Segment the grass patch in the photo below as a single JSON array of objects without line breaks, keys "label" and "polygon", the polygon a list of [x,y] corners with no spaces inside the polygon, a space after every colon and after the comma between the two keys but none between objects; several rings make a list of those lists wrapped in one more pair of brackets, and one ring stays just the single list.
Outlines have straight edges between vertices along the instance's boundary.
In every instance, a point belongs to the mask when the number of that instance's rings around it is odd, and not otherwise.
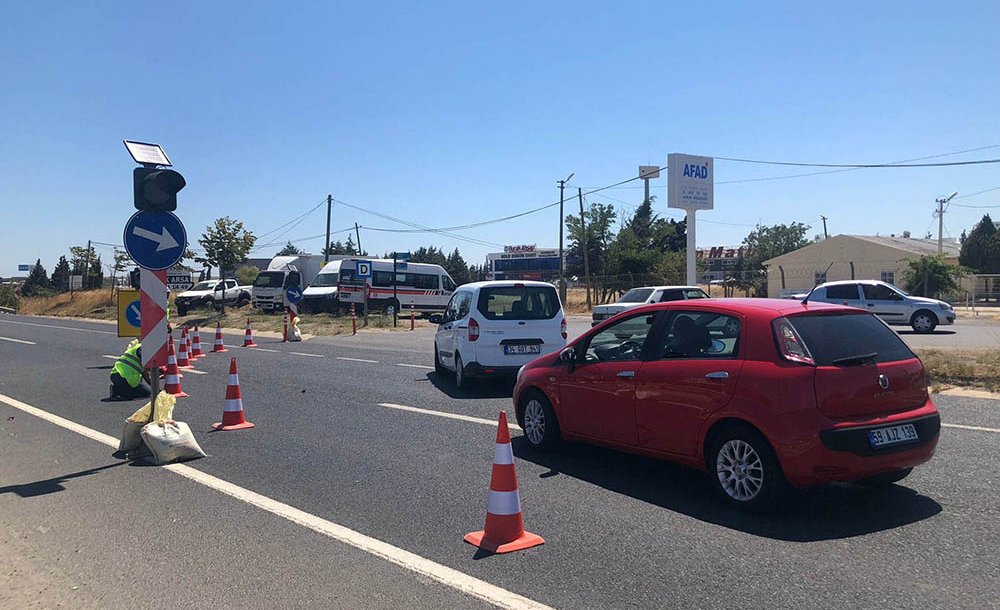
[{"label": "grass patch", "polygon": [[980,388],[993,392],[1000,392],[1000,349],[925,349],[916,351],[924,364],[929,386],[934,393],[952,387]]},{"label": "grass patch", "polygon": [[71,293],[62,293],[46,297],[34,297],[21,299],[18,310],[19,314],[71,317],[81,317],[112,320],[116,319],[117,309],[112,299],[110,288],[101,290],[79,291]]}]

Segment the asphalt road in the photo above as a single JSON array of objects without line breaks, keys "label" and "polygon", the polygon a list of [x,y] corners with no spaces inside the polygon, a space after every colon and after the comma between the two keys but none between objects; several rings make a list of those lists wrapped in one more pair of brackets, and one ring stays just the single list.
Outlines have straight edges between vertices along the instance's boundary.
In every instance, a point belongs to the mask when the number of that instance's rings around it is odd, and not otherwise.
[{"label": "asphalt road", "polygon": [[[997,500],[1000,402],[937,396],[945,424],[936,458],[901,483],[873,493],[845,484],[799,493],[776,514],[749,517],[717,502],[704,475],[664,463],[578,445],[544,456],[530,451],[515,432],[514,447],[526,527],[546,538],[546,545],[511,555],[487,556],[461,541],[464,534],[483,525],[498,410],[509,409],[509,385],[494,384],[476,393],[461,392],[432,372],[428,331],[403,336],[377,333],[288,344],[258,339],[262,349],[238,349],[202,360],[182,381],[191,398],[179,400],[174,417],[189,423],[210,458],[187,463],[187,473],[114,460],[109,447],[15,408],[0,398],[0,607],[54,607],[227,607],[460,608],[488,606],[475,590],[488,585],[519,596],[511,607],[525,607],[529,600],[559,608],[992,608],[1000,602],[1000,504]],[[111,359],[125,345],[109,325],[0,315],[0,394],[114,437],[138,403],[104,402]],[[340,526],[428,561],[471,578],[470,590],[419,571],[410,563],[346,544],[309,519]],[[253,431],[207,432],[221,414],[230,355],[238,358],[247,418],[258,425]],[[268,511],[259,496],[310,515],[293,520]],[[474,419],[459,419],[380,405],[393,404]],[[223,484],[238,490],[256,503],[218,491]]]}]

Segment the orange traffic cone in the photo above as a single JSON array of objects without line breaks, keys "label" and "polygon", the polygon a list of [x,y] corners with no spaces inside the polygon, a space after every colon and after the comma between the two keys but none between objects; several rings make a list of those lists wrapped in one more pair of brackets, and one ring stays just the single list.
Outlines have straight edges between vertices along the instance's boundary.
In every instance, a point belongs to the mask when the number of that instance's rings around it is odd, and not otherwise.
[{"label": "orange traffic cone", "polygon": [[229,351],[225,347],[223,340],[223,336],[221,326],[221,322],[217,322],[217,326],[212,352],[214,353],[225,352]]},{"label": "orange traffic cone", "polygon": [[544,540],[539,536],[525,531],[524,527],[510,437],[506,414],[501,410],[499,420],[485,526],[485,530],[470,533],[463,537],[465,541],[483,550],[495,553],[503,553],[520,550],[543,544]]},{"label": "orange traffic cone", "polygon": [[192,348],[190,352],[189,357],[193,359],[197,359],[205,357],[205,354],[202,350],[199,331],[199,327],[195,325],[192,335]]},{"label": "orange traffic cone", "polygon": [[253,428],[255,424],[245,421],[238,375],[236,358],[231,358],[229,377],[224,404],[222,422],[212,424],[213,429],[226,431]]},{"label": "orange traffic cone", "polygon": [[164,390],[169,394],[179,397],[188,397],[189,395],[182,390],[173,340],[170,338],[167,343],[168,350],[167,361],[167,370],[164,385]]},{"label": "orange traffic cone", "polygon": [[244,341],[242,347],[248,348],[251,347],[256,347],[257,345],[253,340],[251,324],[251,321],[248,317],[245,332],[245,336]]},{"label": "orange traffic cone", "polygon": [[188,341],[187,331],[186,327],[183,327],[179,344],[177,356],[177,364],[179,369],[192,369],[194,368],[190,361],[188,354],[187,339]]}]

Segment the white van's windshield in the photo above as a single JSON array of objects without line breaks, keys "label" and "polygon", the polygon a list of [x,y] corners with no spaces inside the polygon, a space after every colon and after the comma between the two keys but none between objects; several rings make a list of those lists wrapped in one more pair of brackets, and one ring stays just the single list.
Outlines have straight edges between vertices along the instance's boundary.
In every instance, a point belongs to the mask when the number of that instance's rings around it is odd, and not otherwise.
[{"label": "white van's windshield", "polygon": [[337,285],[339,277],[339,273],[319,273],[311,284],[312,287],[331,287]]},{"label": "white van's windshield", "polygon": [[554,287],[548,286],[499,286],[482,288],[480,292],[477,309],[488,320],[543,320],[553,318],[560,310],[559,299]]}]

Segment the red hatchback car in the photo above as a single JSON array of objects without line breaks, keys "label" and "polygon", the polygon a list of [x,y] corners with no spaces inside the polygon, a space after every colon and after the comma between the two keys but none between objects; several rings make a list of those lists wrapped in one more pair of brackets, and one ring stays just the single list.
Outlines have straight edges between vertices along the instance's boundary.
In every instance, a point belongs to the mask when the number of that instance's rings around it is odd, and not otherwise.
[{"label": "red hatchback car", "polygon": [[655,304],[631,310],[592,328],[559,352],[536,359],[519,370],[513,397],[516,417],[530,446],[545,450],[563,439],[581,441],[686,464],[710,472],[721,496],[736,507],[753,508],[770,505],[785,485],[807,487],[834,481],[856,481],[871,485],[897,482],[932,457],[939,436],[940,417],[929,397],[922,362],[886,324],[868,312],[843,306],[774,299],[710,299]]}]

